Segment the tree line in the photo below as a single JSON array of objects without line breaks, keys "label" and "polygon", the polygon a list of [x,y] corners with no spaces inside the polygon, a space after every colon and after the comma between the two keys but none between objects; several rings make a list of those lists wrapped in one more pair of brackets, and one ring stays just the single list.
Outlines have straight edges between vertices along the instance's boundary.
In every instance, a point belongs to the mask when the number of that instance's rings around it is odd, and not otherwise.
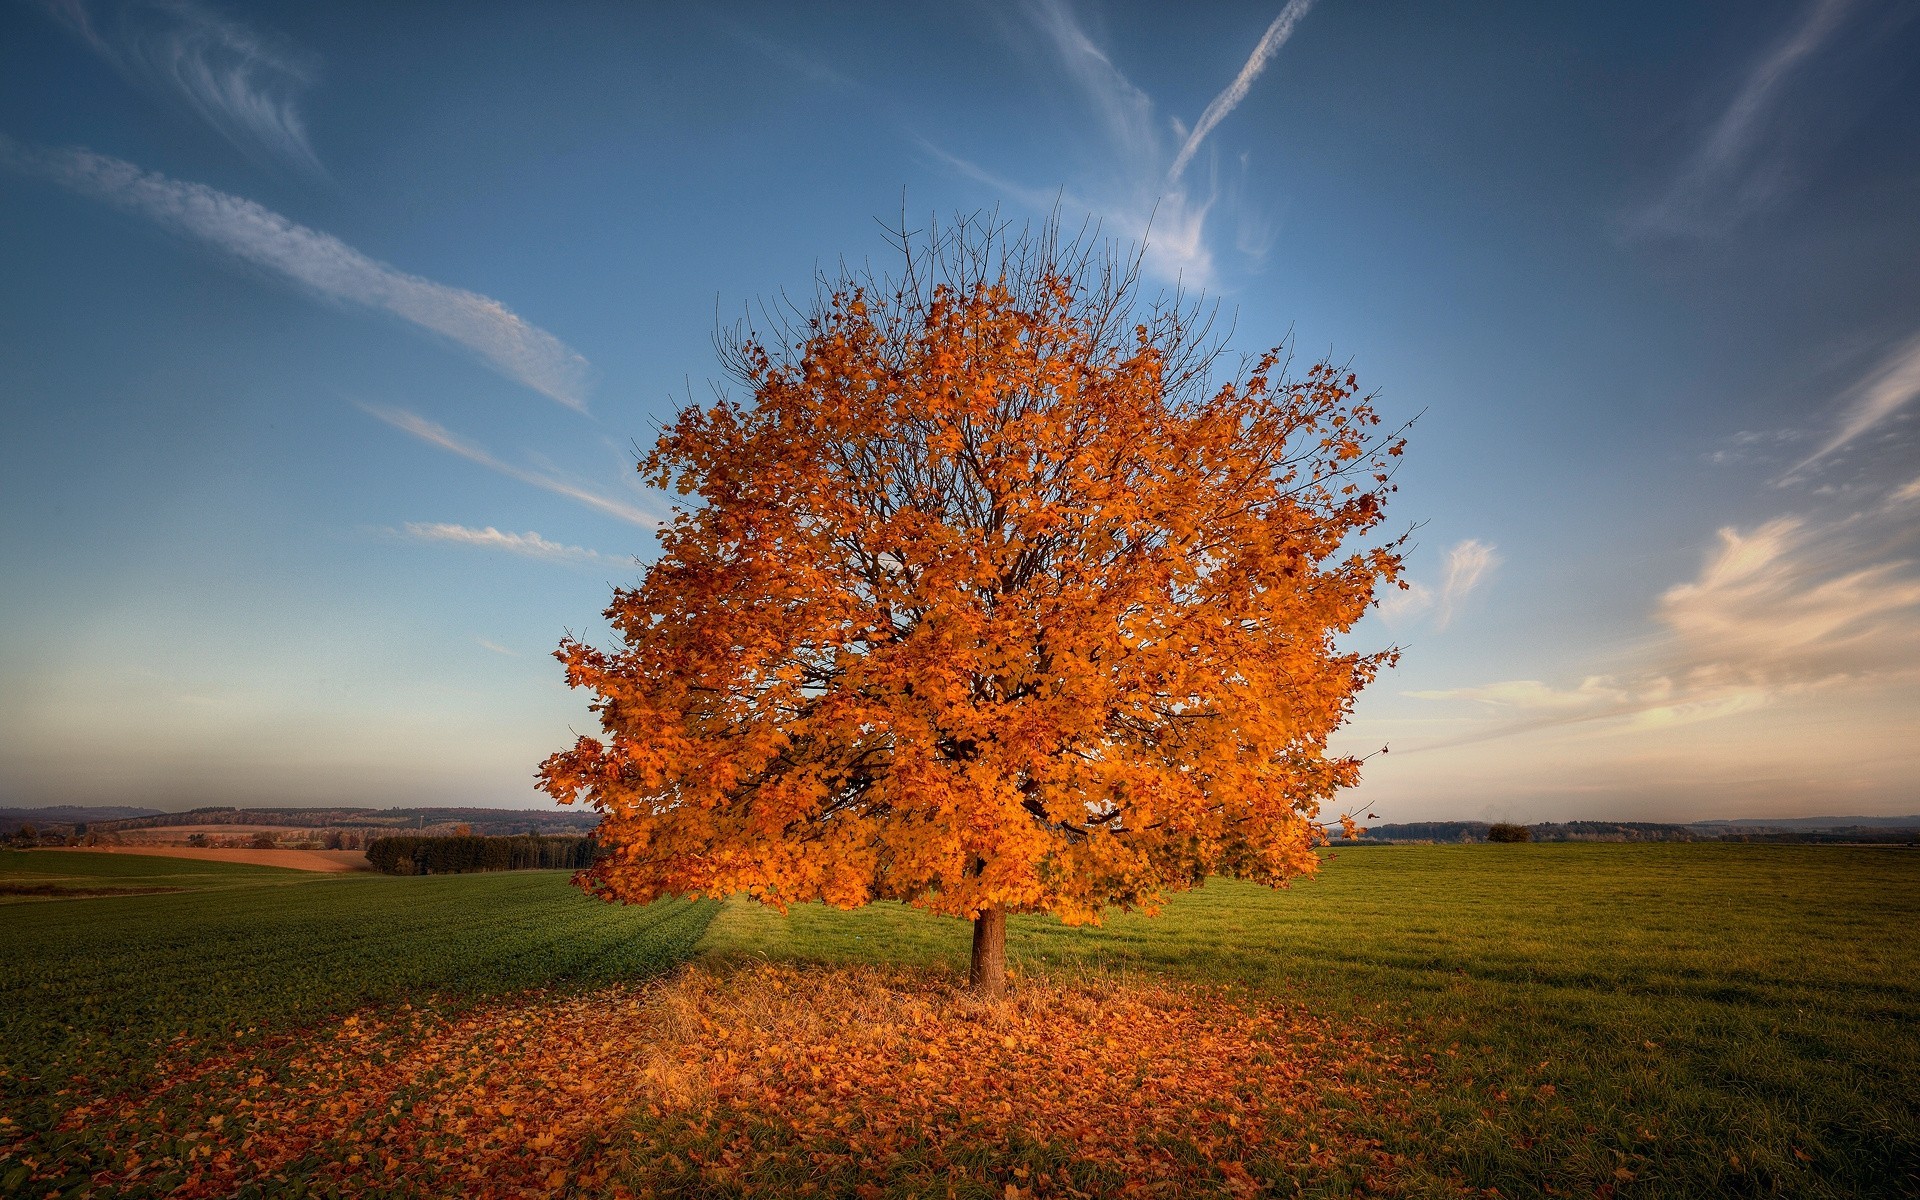
[{"label": "tree line", "polygon": [[400,835],[375,838],[366,847],[366,857],[374,869],[388,874],[411,875],[538,869],[581,869],[592,865],[600,849],[591,837],[541,836],[424,836]]}]

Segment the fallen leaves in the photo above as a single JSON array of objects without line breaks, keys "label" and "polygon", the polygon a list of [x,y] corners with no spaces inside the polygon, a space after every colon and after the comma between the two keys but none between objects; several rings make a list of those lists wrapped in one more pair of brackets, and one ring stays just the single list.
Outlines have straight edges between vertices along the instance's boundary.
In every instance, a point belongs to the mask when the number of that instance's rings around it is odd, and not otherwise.
[{"label": "fallen leaves", "polygon": [[864,1184],[890,1195],[1249,1195],[1297,1182],[1389,1189],[1396,1169],[1375,1133],[1405,1116],[1402,1099],[1428,1068],[1383,1032],[1216,990],[1143,983],[1026,981],[1003,1005],[983,1004],[944,979],[904,972],[764,965],[728,974],[691,970],[660,998],[661,1039],[648,1078],[662,1085],[635,1108],[639,1140],[623,1149],[628,1183],[661,1194],[853,1194]]},{"label": "fallen leaves", "polygon": [[[94,1134],[81,1194],[216,1197],[296,1185],[318,1194],[500,1197],[697,1195],[1240,1196],[1318,1185],[1353,1192],[1392,1191],[1398,1166],[1380,1138],[1409,1119],[1404,1102],[1429,1075],[1429,1061],[1383,1031],[1220,990],[1137,982],[1022,980],[1005,1003],[985,1004],[940,976],[869,968],[817,969],[761,964],[730,970],[688,968],[670,980],[578,994],[532,993],[456,1011],[425,1007],[366,1012],[266,1047],[180,1063],[157,1089],[76,1102],[62,1127]],[[71,1177],[74,1163],[54,1164],[44,1178]]]}]

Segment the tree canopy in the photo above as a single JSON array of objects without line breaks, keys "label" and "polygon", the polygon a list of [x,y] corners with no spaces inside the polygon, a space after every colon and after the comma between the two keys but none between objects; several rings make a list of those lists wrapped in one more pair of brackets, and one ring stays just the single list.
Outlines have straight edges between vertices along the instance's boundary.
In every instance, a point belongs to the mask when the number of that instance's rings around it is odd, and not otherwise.
[{"label": "tree canopy", "polygon": [[976,983],[981,983],[980,936],[998,941],[1006,912],[1049,912],[1084,923],[1117,906],[1147,908],[1215,873],[1276,885],[1316,869],[1322,804],[1358,779],[1358,760],[1329,752],[1328,738],[1394,649],[1358,653],[1339,644],[1383,585],[1399,580],[1401,540],[1372,540],[1402,446],[1346,369],[1324,360],[1293,376],[1284,347],[1221,369],[1227,357],[1198,303],[1142,295],[1135,257],[1084,239],[965,223],[897,240],[901,266],[889,275],[843,271],[763,334],[743,327],[720,339],[724,361],[748,394],[684,408],[639,466],[652,482],[690,498],[660,535],[660,556],[605,612],[619,643],[606,650],[569,637],[557,651],[571,685],[591,690],[603,730],[544,762],[540,786],[564,803],[584,798],[601,811],[602,858],[581,878],[587,888],[618,900],[745,892],[775,907],[814,899],[845,907],[888,898],[976,922]]}]

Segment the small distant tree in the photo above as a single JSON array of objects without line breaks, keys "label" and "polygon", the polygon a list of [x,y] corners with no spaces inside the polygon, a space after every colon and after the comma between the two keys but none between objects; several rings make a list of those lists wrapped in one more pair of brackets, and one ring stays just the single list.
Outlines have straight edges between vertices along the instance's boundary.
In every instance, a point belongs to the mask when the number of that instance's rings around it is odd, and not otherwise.
[{"label": "small distant tree", "polygon": [[204,847],[208,846],[209,842],[208,836],[202,832],[198,832],[187,835],[186,844],[190,847]]},{"label": "small distant tree", "polygon": [[275,835],[268,831],[255,832],[250,841],[250,848],[268,850],[277,848],[277,841]]},{"label": "small distant tree", "polygon": [[1532,841],[1532,831],[1528,826],[1514,823],[1494,823],[1489,826],[1486,840],[1491,843],[1523,843]]},{"label": "small distant tree", "polygon": [[1198,305],[1140,296],[1136,254],[964,222],[950,232],[900,237],[897,276],[841,275],[765,337],[746,329],[722,338],[723,360],[751,397],[683,409],[640,466],[649,481],[695,498],[660,535],[661,553],[637,587],[618,589],[606,614],[621,644],[608,651],[568,638],[557,651],[571,685],[592,691],[603,731],[544,762],[540,785],[562,803],[585,799],[604,814],[595,837],[606,850],[581,881],[603,897],[642,902],[667,894],[745,892],[774,907],[814,899],[847,908],[889,898],[974,922],[971,985],[986,996],[1003,990],[1006,914],[1039,911],[1086,923],[1111,907],[1147,909],[1217,873],[1277,886],[1317,868],[1321,804],[1358,779],[1359,761],[1327,750],[1327,738],[1393,651],[1355,652],[1335,644],[1401,570],[1398,541],[1369,545],[1401,448],[1346,369],[1323,361],[1292,377],[1282,348],[1216,376],[1222,354]]}]

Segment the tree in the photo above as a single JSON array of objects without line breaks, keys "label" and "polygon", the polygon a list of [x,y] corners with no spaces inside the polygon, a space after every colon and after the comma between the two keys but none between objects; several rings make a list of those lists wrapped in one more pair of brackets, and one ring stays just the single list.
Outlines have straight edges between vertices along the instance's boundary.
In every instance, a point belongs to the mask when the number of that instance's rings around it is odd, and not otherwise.
[{"label": "tree", "polygon": [[595,805],[605,853],[579,881],[602,897],[642,903],[667,894],[748,894],[774,907],[815,899],[844,908],[889,898],[975,922],[971,984],[988,996],[1003,989],[1006,914],[1037,911],[1089,923],[1111,908],[1156,910],[1165,895],[1221,874],[1278,886],[1316,869],[1320,804],[1358,779],[1359,762],[1326,749],[1358,692],[1397,652],[1355,653],[1335,644],[1400,570],[1400,540],[1369,545],[1402,446],[1348,372],[1324,360],[1294,379],[1279,348],[1216,377],[1224,353],[1198,303],[1142,297],[1136,256],[1080,239],[963,221],[946,232],[898,236],[898,275],[840,273],[806,306],[777,310],[769,337],[741,327],[719,338],[724,363],[752,398],[685,407],[639,466],[650,482],[694,498],[660,534],[660,558],[605,611],[620,644],[606,651],[569,637],[556,652],[572,686],[591,690],[602,729],[542,764],[540,786],[560,801]]},{"label": "tree", "polygon": [[1493,823],[1488,827],[1487,840],[1491,843],[1525,843],[1532,841],[1532,832],[1528,826],[1511,823]]}]

